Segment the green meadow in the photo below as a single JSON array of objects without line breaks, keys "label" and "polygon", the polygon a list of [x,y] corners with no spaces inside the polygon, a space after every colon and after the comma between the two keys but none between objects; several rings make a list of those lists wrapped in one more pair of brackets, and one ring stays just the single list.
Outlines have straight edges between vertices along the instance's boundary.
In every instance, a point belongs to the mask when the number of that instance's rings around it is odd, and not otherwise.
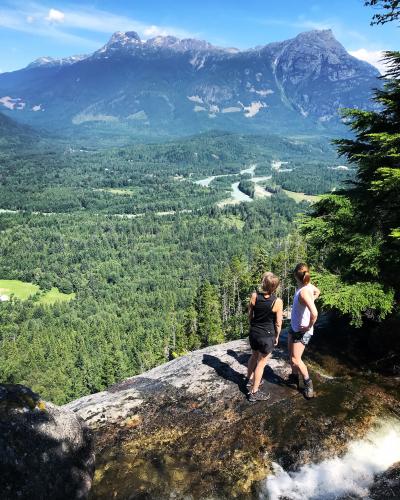
[{"label": "green meadow", "polygon": [[12,295],[21,300],[26,300],[30,297],[40,292],[38,303],[42,304],[51,305],[57,302],[66,302],[75,298],[75,293],[67,294],[60,292],[57,288],[53,287],[50,291],[42,292],[38,286],[31,283],[23,282],[19,280],[0,280],[0,295],[4,295],[9,297]]},{"label": "green meadow", "polygon": [[289,197],[298,203],[305,201],[310,203],[314,203],[318,201],[321,197],[317,195],[311,195],[303,193],[296,192],[283,189],[283,192]]}]

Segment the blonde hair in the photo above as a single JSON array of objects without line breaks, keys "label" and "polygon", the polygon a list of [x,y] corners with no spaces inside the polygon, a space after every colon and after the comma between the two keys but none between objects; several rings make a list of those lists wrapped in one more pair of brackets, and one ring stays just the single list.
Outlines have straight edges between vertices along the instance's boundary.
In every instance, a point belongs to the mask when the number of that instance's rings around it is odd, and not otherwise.
[{"label": "blonde hair", "polygon": [[263,293],[273,294],[275,292],[279,285],[280,280],[279,279],[276,275],[271,272],[265,272],[262,277],[261,283],[259,289],[260,292]]},{"label": "blonde hair", "polygon": [[308,285],[310,282],[310,276],[309,267],[304,263],[300,263],[298,264],[297,264],[294,270],[294,273],[295,277],[305,285]]}]

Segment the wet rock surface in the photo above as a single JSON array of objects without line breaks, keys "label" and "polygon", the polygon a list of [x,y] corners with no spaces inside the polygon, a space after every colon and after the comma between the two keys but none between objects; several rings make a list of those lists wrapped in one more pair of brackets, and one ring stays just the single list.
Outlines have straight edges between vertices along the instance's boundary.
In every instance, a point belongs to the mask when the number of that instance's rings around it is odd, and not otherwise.
[{"label": "wet rock surface", "polygon": [[260,483],[271,471],[271,462],[277,462],[286,470],[295,470],[306,463],[320,461],[344,451],[349,440],[362,437],[383,415],[400,413],[396,391],[391,387],[382,387],[377,380],[347,375],[344,369],[335,379],[314,362],[312,373],[317,397],[307,402],[299,391],[286,387],[284,380],[290,371],[285,350],[277,348],[264,374],[265,383],[262,391],[272,393],[269,401],[248,404],[243,377],[250,353],[247,341],[239,340],[197,351],[116,385],[106,391],[69,403],[66,407],[81,416],[95,432],[96,470],[91,499],[186,498],[258,498]]},{"label": "wet rock surface", "polygon": [[34,500],[48,499],[55,500],[70,500],[87,498],[91,485],[94,466],[91,432],[76,415],[69,411],[42,401],[39,396],[26,387],[19,385],[6,385],[0,384],[0,499],[5,500],[25,499]]},{"label": "wet rock surface", "polygon": [[376,477],[374,483],[370,489],[370,496],[372,500],[393,499],[400,499],[400,462],[395,464],[391,467],[385,472],[381,474]]}]

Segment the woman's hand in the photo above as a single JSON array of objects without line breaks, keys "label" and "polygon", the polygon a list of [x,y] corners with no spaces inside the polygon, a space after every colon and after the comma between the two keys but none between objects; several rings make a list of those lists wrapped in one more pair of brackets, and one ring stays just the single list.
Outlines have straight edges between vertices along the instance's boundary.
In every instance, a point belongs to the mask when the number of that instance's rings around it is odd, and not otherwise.
[{"label": "woman's hand", "polygon": [[279,335],[275,337],[274,342],[274,346],[277,346],[279,342]]}]

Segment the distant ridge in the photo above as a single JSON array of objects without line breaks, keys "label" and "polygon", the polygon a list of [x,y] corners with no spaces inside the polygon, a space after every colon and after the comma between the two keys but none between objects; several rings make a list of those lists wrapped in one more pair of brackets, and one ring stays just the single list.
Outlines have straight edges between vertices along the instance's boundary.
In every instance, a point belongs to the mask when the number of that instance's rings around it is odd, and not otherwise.
[{"label": "distant ridge", "polygon": [[20,124],[10,118],[2,113],[0,113],[0,145],[9,146],[14,146],[24,144],[33,144],[34,140],[38,138],[38,134],[29,126]]},{"label": "distant ridge", "polygon": [[0,110],[21,121],[66,132],[103,130],[110,134],[140,134],[145,136],[193,134],[213,129],[247,132],[292,132],[320,130],[331,131],[340,127],[339,109],[343,107],[371,108],[371,89],[380,85],[376,68],[351,56],[335,38],[331,30],[315,30],[300,34],[292,39],[246,50],[217,47],[203,40],[181,39],[171,36],[159,36],[142,41],[135,31],[115,32],[105,45],[91,55],[77,56],[62,59],[40,58],[21,70],[0,75]]}]

